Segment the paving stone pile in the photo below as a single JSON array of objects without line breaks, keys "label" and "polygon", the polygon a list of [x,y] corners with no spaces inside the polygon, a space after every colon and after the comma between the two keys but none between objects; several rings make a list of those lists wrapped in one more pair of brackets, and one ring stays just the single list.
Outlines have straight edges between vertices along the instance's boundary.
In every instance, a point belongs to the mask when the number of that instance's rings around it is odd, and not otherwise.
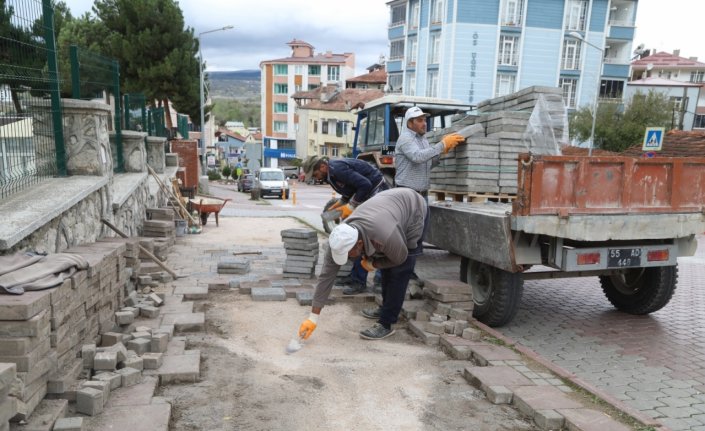
[{"label": "paving stone pile", "polygon": [[[482,102],[477,106],[478,115],[456,117],[450,127],[427,133],[426,136],[431,143],[439,142],[447,133],[459,133],[467,138],[467,142],[458,146],[446,155],[442,155],[439,165],[431,171],[431,190],[466,193],[516,194],[517,186],[518,154],[529,151],[542,154],[546,153],[542,139],[536,138],[555,137],[560,142],[567,143],[564,126],[566,115],[561,89],[550,87],[530,87],[515,93]],[[546,126],[538,130],[534,129],[537,119]]]},{"label": "paving stone pile", "polygon": [[247,274],[250,270],[250,262],[248,259],[244,258],[222,257],[217,265],[217,270],[218,274]]},{"label": "paving stone pile", "polygon": [[317,232],[313,229],[296,228],[281,230],[281,236],[283,241],[286,254],[286,259],[284,263],[283,276],[294,278],[313,278],[315,274],[315,268],[318,261],[319,247]]}]

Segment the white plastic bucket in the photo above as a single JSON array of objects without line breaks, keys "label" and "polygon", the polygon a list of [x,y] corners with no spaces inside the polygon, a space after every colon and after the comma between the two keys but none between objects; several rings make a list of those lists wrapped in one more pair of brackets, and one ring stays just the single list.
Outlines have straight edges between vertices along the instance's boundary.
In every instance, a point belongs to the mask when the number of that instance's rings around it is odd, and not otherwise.
[{"label": "white plastic bucket", "polygon": [[186,220],[175,220],[175,233],[177,237],[181,237],[185,235],[186,234],[187,224]]}]

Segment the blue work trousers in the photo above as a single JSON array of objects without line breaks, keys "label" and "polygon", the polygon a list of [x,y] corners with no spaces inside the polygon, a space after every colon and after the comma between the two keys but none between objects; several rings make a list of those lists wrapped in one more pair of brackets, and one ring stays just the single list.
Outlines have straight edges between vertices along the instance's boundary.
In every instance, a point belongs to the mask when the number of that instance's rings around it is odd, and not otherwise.
[{"label": "blue work trousers", "polygon": [[414,270],[416,261],[418,254],[414,253],[409,253],[408,257],[402,264],[392,268],[382,269],[382,293],[383,303],[381,309],[381,314],[378,322],[386,327],[397,322],[400,313],[403,305],[409,281]]}]

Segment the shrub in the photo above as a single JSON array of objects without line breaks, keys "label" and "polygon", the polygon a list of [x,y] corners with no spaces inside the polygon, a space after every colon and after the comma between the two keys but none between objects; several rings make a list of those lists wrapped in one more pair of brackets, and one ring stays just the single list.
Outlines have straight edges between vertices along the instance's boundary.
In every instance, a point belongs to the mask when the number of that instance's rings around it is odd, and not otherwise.
[{"label": "shrub", "polygon": [[225,166],[222,170],[222,177],[228,179],[226,178],[230,177],[232,171],[230,167],[231,166]]},{"label": "shrub", "polygon": [[216,180],[220,180],[222,178],[220,173],[216,170],[214,169],[212,169],[208,171],[208,177],[210,181]]}]

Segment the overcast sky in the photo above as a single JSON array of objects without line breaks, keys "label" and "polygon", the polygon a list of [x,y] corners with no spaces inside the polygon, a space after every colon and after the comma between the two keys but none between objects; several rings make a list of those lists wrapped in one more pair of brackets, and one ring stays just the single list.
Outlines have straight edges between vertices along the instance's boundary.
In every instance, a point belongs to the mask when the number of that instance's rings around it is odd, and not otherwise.
[{"label": "overcast sky", "polygon": [[[229,25],[235,26],[232,30],[211,33],[202,36],[203,55],[209,70],[231,70],[258,69],[260,61],[286,57],[291,53],[285,44],[294,38],[303,40],[313,45],[317,52],[332,51],[336,53],[355,52],[357,74],[363,73],[365,68],[378,61],[380,54],[387,54],[388,0],[180,0],[187,26],[194,28],[196,34]],[[669,52],[680,48],[682,57],[696,56],[705,63],[705,46],[696,34],[701,27],[703,1],[699,0],[640,0],[638,4],[637,29],[633,47],[643,43],[646,48]],[[75,17],[90,10],[94,0],[65,0]]]}]

